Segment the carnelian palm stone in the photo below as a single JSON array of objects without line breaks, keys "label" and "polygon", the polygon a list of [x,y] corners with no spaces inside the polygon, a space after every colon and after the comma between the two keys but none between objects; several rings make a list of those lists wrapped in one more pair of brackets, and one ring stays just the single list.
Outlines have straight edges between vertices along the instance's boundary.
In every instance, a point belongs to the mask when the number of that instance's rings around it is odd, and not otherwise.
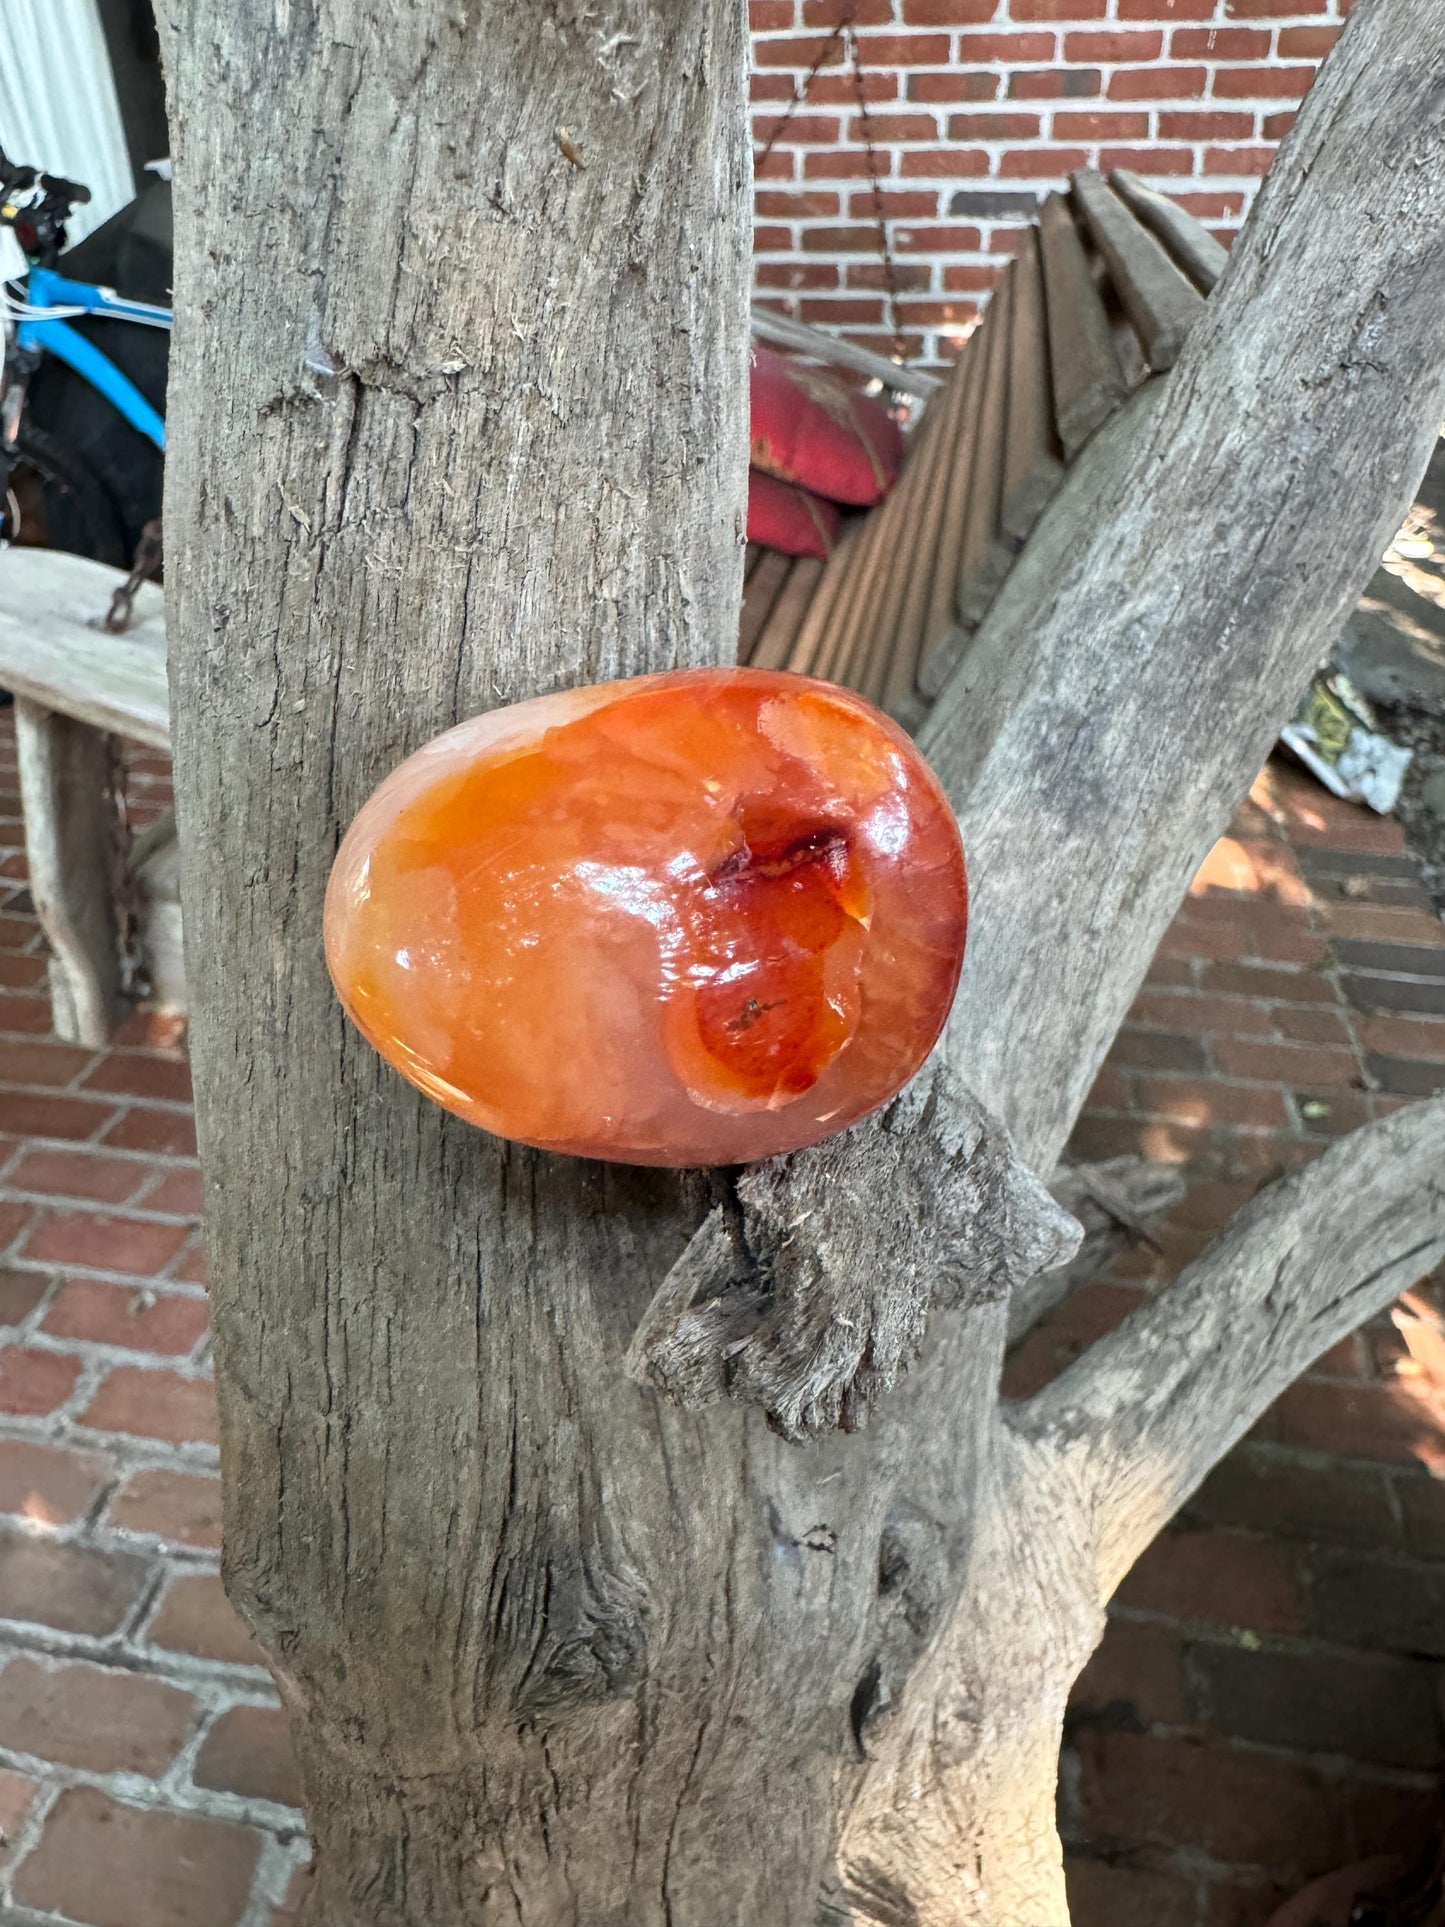
[{"label": "carnelian palm stone", "polygon": [[569,691],[486,713],[441,735],[402,764],[363,806],[344,841],[327,890],[325,937],[329,967],[348,1013],[372,1044],[422,1091],[489,1132],[552,1150],[632,1163],[683,1166],[746,1162],[818,1141],[885,1103],[922,1063],[939,1034],[957,986],[966,926],[966,875],[956,823],[937,780],[905,734],[864,700],[831,685],[781,672],[721,668],[673,673]]}]

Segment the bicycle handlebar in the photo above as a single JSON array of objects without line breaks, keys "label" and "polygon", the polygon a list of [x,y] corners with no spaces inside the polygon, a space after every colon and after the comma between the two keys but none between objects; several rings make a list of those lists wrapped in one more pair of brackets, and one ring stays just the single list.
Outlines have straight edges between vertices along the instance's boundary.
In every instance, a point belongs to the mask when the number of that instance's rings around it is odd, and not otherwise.
[{"label": "bicycle handlebar", "polygon": [[62,204],[66,210],[89,203],[92,197],[90,188],[61,176],[49,174],[28,165],[13,163],[0,149],[0,192],[7,197],[17,190],[27,190],[38,186],[46,200],[58,210]]}]

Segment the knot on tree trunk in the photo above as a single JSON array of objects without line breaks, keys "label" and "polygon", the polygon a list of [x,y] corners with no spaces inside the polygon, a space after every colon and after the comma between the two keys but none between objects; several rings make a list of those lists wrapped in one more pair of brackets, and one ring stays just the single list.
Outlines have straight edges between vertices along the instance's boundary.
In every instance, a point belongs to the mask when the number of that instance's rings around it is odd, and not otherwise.
[{"label": "knot on tree trunk", "polygon": [[745,1171],[728,1202],[715,1207],[665,1279],[634,1337],[627,1362],[630,1374],[690,1408],[724,1396],[761,1406],[773,1428],[791,1440],[863,1425],[872,1401],[891,1388],[919,1351],[931,1305],[970,1307],[1001,1298],[1037,1273],[1064,1262],[1079,1241],[1079,1226],[1016,1155],[1007,1133],[937,1061],[883,1110],[841,1136]]}]

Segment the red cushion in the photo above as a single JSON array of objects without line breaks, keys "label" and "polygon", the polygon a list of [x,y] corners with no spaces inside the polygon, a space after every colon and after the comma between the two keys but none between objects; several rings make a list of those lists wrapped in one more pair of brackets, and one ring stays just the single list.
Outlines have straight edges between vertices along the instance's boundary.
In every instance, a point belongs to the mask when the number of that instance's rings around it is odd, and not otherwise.
[{"label": "red cushion", "polygon": [[835,544],[841,517],[835,504],[755,469],[749,469],[747,540],[792,555],[826,558]]},{"label": "red cushion", "polygon": [[905,443],[900,428],[880,403],[858,394],[831,372],[793,361],[765,346],[757,345],[751,371],[751,461],[753,466],[840,503],[867,507],[882,498],[897,480]]}]

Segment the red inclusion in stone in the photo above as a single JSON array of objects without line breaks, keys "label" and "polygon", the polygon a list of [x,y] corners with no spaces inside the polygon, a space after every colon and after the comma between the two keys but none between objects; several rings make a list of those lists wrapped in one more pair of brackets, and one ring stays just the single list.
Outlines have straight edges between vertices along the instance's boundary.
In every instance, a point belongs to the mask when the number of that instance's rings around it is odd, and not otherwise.
[{"label": "red inclusion in stone", "polygon": [[850,691],[780,672],[739,669],[681,672],[567,692],[487,713],[434,740],[395,771],[364,806],[346,836],[328,888],[324,937],[331,973],[350,1016],[379,1052],[423,1090],[484,1129],[548,1149],[613,1160],[674,1166],[746,1162],[822,1139],[885,1103],[922,1064],[948,1015],[962,959],[967,907],[963,856],[953,816],[932,773],[902,730]]}]

